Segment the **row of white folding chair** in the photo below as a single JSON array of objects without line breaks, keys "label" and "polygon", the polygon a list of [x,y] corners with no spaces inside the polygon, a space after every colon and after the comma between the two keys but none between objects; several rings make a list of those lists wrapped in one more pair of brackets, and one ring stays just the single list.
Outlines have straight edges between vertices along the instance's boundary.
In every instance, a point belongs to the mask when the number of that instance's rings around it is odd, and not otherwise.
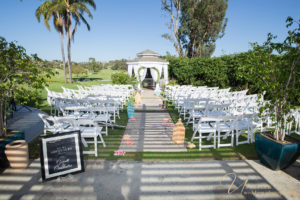
[{"label": "row of white folding chair", "polygon": [[[88,98],[84,99],[68,98],[61,98],[57,97],[59,98],[51,98],[51,108],[55,107],[54,108],[55,112],[54,113],[54,115],[56,115],[58,108],[64,106],[93,106],[95,103],[98,107],[99,104],[106,104],[110,112],[114,112],[114,122],[115,120],[115,116],[116,114],[119,118],[119,110],[122,109],[122,105],[117,101],[114,99],[107,99],[103,100],[96,98]],[[52,113],[53,115],[53,112],[51,112]]]},{"label": "row of white folding chair", "polygon": [[112,114],[113,119],[110,121],[114,123],[116,122],[116,117],[118,117],[120,119],[119,111],[121,108],[119,103],[113,100],[104,100],[100,101],[97,99],[90,99],[88,100],[91,106],[97,109],[104,109],[110,114]]},{"label": "row of white folding chair", "polygon": [[[175,92],[173,98],[172,96],[172,101],[176,103],[175,104],[179,104],[181,103],[177,103],[178,99],[183,100],[183,99],[192,98],[194,99],[199,98],[213,98],[216,96],[217,92],[217,88],[210,88],[204,87],[200,87],[198,88],[187,88],[183,89],[180,91]],[[182,102],[181,104],[183,104]],[[180,105],[176,105],[178,106]]]},{"label": "row of white folding chair", "polygon": [[172,101],[176,101],[178,97],[179,98],[181,99],[189,97],[192,98],[223,98],[228,99],[232,98],[237,99],[242,97],[246,95],[247,91],[247,90],[240,91],[234,92],[229,92],[230,88],[224,89],[219,89],[216,87],[177,87],[173,93],[173,97],[171,99]]},{"label": "row of white folding chair", "polygon": [[[213,116],[201,117],[198,122],[193,134],[191,141],[196,140],[194,139],[199,139],[199,150],[202,150],[202,148],[216,148],[229,146],[233,146],[234,142],[234,136],[236,139],[236,145],[238,145],[253,142],[254,140],[253,135],[257,127],[252,122],[253,115],[228,116],[218,116]],[[208,141],[213,140],[213,144],[204,145],[203,142],[204,138]],[[246,140],[241,140],[241,135],[246,132]],[[230,142],[226,143],[223,141],[230,137]]]},{"label": "row of white folding chair", "polygon": [[187,96],[192,95],[192,98],[195,98],[194,96],[195,94],[197,99],[198,94],[201,97],[212,97],[216,95],[214,94],[218,94],[218,87],[211,87],[201,86],[197,87],[191,86],[182,86],[180,87],[175,87],[170,89],[172,90],[171,93],[172,97],[167,97],[173,101],[176,101],[177,98],[181,96]]},{"label": "row of white folding chair", "polygon": [[126,101],[128,99],[126,99],[127,97],[118,91],[90,91],[82,89],[75,90],[62,87],[64,92],[63,91],[65,97],[69,98],[84,99],[90,97],[88,96],[96,97],[102,99],[113,98],[122,99],[122,101]]},{"label": "row of white folding chair", "polygon": [[127,98],[128,98],[134,94],[134,88],[133,90],[132,86],[124,85],[125,86],[119,85],[114,85],[116,86],[108,85],[102,86],[104,85],[100,86],[91,86],[90,90],[94,92],[100,91],[107,92],[115,92],[115,93],[126,97]]},{"label": "row of white folding chair", "polygon": [[104,95],[114,97],[123,98],[125,102],[127,100],[128,100],[131,95],[132,97],[133,91],[133,90],[131,87],[129,90],[129,86],[115,85],[117,86],[106,85],[89,87],[85,87],[77,85],[78,89],[79,90],[70,89],[62,87],[66,97],[84,98],[89,95],[99,95],[103,96]]},{"label": "row of white folding chair", "polygon": [[219,116],[230,115],[230,112],[228,108],[229,108],[230,104],[220,104],[216,101],[212,101],[211,99],[207,100],[203,99],[203,104],[199,104],[194,106],[194,107],[189,113],[189,117],[187,121],[187,125],[188,124],[192,123],[193,127],[193,131],[194,130],[198,122],[198,121],[201,117],[214,116]]},{"label": "row of white folding chair", "polygon": [[193,129],[194,129],[200,117],[204,117],[212,115],[216,116],[221,115],[219,116],[228,115],[240,115],[253,114],[258,113],[258,109],[254,108],[256,104],[244,104],[238,107],[234,107],[238,105],[231,106],[233,105],[229,103],[222,103],[218,102],[218,100],[207,99],[203,99],[201,103],[203,104],[195,104],[194,107],[190,110],[189,115],[189,119],[188,117],[187,124],[193,123]]},{"label": "row of white folding chair", "polygon": [[184,115],[184,119],[186,119],[186,116],[187,112],[189,116],[188,118],[188,122],[186,123],[192,123],[192,119],[194,121],[195,118],[198,118],[202,116],[206,116],[205,112],[209,112],[214,109],[219,110],[229,110],[227,111],[234,115],[247,114],[257,112],[256,106],[257,106],[256,98],[254,97],[257,95],[249,95],[249,97],[241,98],[236,101],[232,99],[230,100],[226,100],[221,98],[209,99],[211,98],[193,99],[187,99],[179,113]]},{"label": "row of white folding chair", "polygon": [[179,115],[183,115],[184,120],[188,119],[188,124],[195,113],[195,109],[202,112],[206,107],[209,103],[210,101],[211,103],[215,102],[215,100],[210,98],[198,98],[196,99],[186,99],[179,109],[178,108]]},{"label": "row of white folding chair", "polygon": [[[234,92],[229,92],[230,88],[224,89],[211,88],[199,87],[193,87],[194,91],[194,94],[188,94],[189,91],[183,95],[179,96],[177,96],[178,100],[176,101],[175,99],[175,104],[177,109],[179,113],[184,115],[184,119],[186,118],[185,114],[187,109],[191,109],[192,107],[193,106],[189,104],[190,99],[191,100],[197,99],[195,95],[195,94],[198,95],[196,90],[200,88],[202,92],[200,92],[202,97],[206,98],[210,97],[214,99],[218,99],[218,100],[227,104],[227,103],[231,103],[233,109],[241,109],[241,107],[247,107],[248,109],[252,108],[252,110],[255,106],[257,98],[258,99],[257,95],[246,95],[247,91],[247,90],[240,91]],[[191,87],[176,87],[175,86],[176,90],[181,90],[181,92],[183,88],[190,88],[192,91]],[[214,91],[211,93],[207,93],[203,92],[206,90],[207,91]],[[242,114],[240,113],[235,113],[238,114]],[[198,97],[199,98],[200,94]],[[246,105],[241,105],[244,104]]]},{"label": "row of white folding chair", "polygon": [[183,95],[179,96],[177,96],[174,102],[175,102],[175,107],[178,108],[178,112],[184,111],[183,110],[181,107],[183,106],[192,107],[189,105],[189,101],[193,101],[193,100],[206,98],[215,99],[219,99],[224,97],[225,93],[228,93],[229,89],[225,89],[217,90],[219,89],[215,87],[213,88],[207,88],[204,87],[200,88],[202,89],[198,88],[194,91],[193,92],[195,93],[190,93],[188,92]]},{"label": "row of white folding chair", "polygon": [[111,119],[112,115],[109,109],[107,107],[103,106],[61,106],[60,109],[64,116],[68,117],[72,117],[76,119],[90,119],[96,121],[105,125],[105,130],[101,132],[107,134],[108,136],[108,126],[115,122],[115,114],[113,119]]}]

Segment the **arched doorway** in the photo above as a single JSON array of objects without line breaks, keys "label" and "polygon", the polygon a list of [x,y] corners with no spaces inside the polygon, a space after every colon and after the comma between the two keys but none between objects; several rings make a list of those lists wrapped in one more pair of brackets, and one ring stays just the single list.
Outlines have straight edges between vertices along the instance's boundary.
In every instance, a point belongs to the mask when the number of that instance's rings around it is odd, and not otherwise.
[{"label": "arched doorway", "polygon": [[142,83],[143,88],[147,88],[154,89],[155,85],[155,83],[151,74],[151,72],[150,68],[147,68],[146,76]]}]

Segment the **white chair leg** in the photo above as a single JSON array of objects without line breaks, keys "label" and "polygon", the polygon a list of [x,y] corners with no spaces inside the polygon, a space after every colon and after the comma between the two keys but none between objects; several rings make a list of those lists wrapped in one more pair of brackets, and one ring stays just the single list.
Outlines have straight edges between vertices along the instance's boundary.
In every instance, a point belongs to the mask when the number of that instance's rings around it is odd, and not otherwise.
[{"label": "white chair leg", "polygon": [[95,155],[97,158],[98,154],[97,141],[97,136],[95,136],[94,139],[94,143]]},{"label": "white chair leg", "polygon": [[104,148],[105,146],[106,148],[106,145],[102,136],[102,134],[99,134],[100,140],[98,143],[102,143]]}]

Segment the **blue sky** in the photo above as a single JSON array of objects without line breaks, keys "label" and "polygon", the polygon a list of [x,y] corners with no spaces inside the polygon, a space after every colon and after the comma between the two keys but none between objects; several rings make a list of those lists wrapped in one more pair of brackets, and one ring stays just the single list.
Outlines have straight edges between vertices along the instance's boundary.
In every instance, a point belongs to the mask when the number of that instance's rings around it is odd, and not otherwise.
[{"label": "blue sky", "polygon": [[[91,26],[91,30],[87,31],[86,27],[82,24],[77,31],[74,43],[72,43],[72,60],[77,61],[88,61],[88,57],[94,57],[98,61],[106,61],[123,58],[127,59],[131,59],[135,58],[137,53],[146,49],[150,49],[159,53],[164,56],[167,51],[174,55],[176,54],[175,50],[170,42],[160,36],[168,31],[166,24],[168,20],[161,10],[161,0],[95,0],[97,7],[96,11],[92,11],[94,18],[87,20]],[[256,42],[261,43],[265,41],[268,32],[278,35],[278,40],[284,39],[286,35],[285,20],[287,16],[291,16],[295,19],[300,20],[300,0],[229,0],[229,4],[227,12],[228,24],[225,32],[225,36],[217,41],[217,46],[213,56],[217,56],[247,51],[250,47],[249,42]],[[34,15],[35,11],[42,2],[41,0],[24,0],[21,2],[18,0],[2,0],[0,8],[0,35],[10,41],[14,40],[27,49],[28,54],[37,53],[41,58],[49,60],[61,59],[59,35],[53,28],[49,32],[42,22],[38,23]]]}]

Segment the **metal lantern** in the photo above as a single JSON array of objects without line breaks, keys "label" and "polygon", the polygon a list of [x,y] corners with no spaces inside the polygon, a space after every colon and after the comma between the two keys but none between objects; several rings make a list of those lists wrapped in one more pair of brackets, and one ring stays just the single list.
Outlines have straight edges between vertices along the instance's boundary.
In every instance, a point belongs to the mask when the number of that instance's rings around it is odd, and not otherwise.
[{"label": "metal lantern", "polygon": [[131,103],[129,101],[127,109],[128,118],[131,119],[135,117],[134,109]]},{"label": "metal lantern", "polygon": [[172,140],[177,144],[182,144],[184,143],[185,135],[185,128],[182,122],[181,118],[180,118],[174,127],[173,130]]}]

